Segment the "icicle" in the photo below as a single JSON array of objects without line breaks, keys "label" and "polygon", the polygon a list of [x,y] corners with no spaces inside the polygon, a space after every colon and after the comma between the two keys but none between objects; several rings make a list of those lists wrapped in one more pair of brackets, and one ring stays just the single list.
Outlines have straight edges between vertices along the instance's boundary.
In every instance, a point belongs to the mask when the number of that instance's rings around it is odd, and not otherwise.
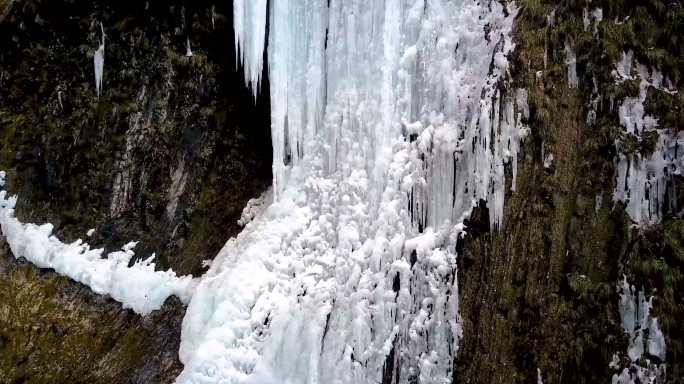
[{"label": "icicle", "polygon": [[567,70],[568,76],[568,88],[578,88],[578,78],[576,66],[576,56],[574,51],[566,40],[565,47],[566,59],[566,63],[568,66]]},{"label": "icicle", "polygon": [[100,95],[103,83],[104,60],[105,46],[105,35],[103,25],[101,22],[100,24],[102,36],[102,40],[99,47],[96,51],[94,55],[95,82],[98,100]]},{"label": "icicle", "polygon": [[263,53],[265,48],[266,26],[266,12],[267,0],[233,0],[234,12],[235,49],[238,54],[239,63],[244,66],[245,82],[250,84],[255,100],[258,93],[263,67]]},{"label": "icicle", "polygon": [[191,57],[193,56],[193,52],[192,52],[190,44],[189,37],[187,37],[186,44],[186,57]]}]

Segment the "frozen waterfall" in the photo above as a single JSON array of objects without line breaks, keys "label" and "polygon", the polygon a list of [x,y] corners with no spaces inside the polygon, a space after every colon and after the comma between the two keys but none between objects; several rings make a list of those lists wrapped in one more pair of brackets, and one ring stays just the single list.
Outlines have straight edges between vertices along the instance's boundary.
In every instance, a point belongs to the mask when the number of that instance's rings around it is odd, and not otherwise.
[{"label": "frozen waterfall", "polygon": [[184,319],[180,356],[185,368],[177,383],[382,383],[450,383],[460,335],[455,244],[466,230],[463,221],[479,201],[486,201],[493,229],[503,223],[506,165],[510,163],[513,189],[520,140],[526,131],[521,122],[527,112],[525,92],[507,90],[508,55],[514,47],[510,35],[517,8],[496,1],[392,0],[234,0],[235,38],[246,81],[258,92],[266,40],[271,100],[274,186],[270,204],[249,221],[241,234],[226,244],[199,285]]}]

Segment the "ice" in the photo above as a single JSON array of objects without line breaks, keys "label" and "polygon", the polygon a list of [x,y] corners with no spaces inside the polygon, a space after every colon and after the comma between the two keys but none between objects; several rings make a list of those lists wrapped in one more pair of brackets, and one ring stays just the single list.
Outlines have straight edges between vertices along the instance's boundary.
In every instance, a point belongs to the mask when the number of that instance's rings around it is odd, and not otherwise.
[{"label": "ice", "polygon": [[603,12],[602,8],[598,7],[600,8],[595,8],[591,13],[591,17],[593,20],[593,34],[595,38],[598,34],[598,24],[602,23],[603,17]]},{"label": "ice", "polygon": [[267,0],[233,0],[234,12],[235,50],[238,53],[238,62],[244,66],[245,83],[251,85],[255,99],[259,89],[263,67],[263,58],[265,43]]},{"label": "ice", "polygon": [[271,203],[273,198],[271,188],[258,197],[249,200],[244,208],[238,221],[238,225],[243,226],[243,227],[253,220],[257,216],[262,213],[266,206]]},{"label": "ice", "polygon": [[622,58],[621,56],[621,61],[617,64],[616,69],[617,76],[619,81],[632,78],[631,71],[632,73],[633,57],[633,53],[632,49],[627,51],[623,51]]},{"label": "ice", "polygon": [[186,40],[186,57],[191,57],[193,56],[193,52],[192,52],[190,44],[189,37]]},{"label": "ice", "polygon": [[565,47],[566,59],[568,79],[568,88],[578,88],[578,78],[576,66],[576,54],[570,45],[566,40]]},{"label": "ice", "polygon": [[7,197],[7,191],[0,192],[0,228],[15,258],[24,258],[38,267],[52,269],[61,275],[66,276],[89,287],[96,293],[110,296],[123,304],[124,308],[129,308],[143,316],[161,308],[165,300],[173,294],[186,303],[190,301],[196,282],[190,277],[177,277],[173,271],[155,271],[154,255],[146,260],[136,261],[130,266],[130,262],[134,255],[133,249],[136,243],[129,243],[119,251],[110,253],[103,258],[103,249],[90,249],[89,245],[79,240],[69,244],[61,242],[52,233],[53,228],[51,224],[38,225],[22,223],[13,216],[17,197]]},{"label": "ice", "polygon": [[101,44],[94,54],[94,60],[95,82],[98,100],[102,89],[103,81],[104,64],[105,42],[105,37],[104,28],[101,22],[100,24],[102,36]]},{"label": "ice", "polygon": [[603,13],[602,8],[595,8],[590,12],[586,6],[583,10],[583,17],[584,31],[588,31],[590,26],[594,26],[592,32],[595,38],[598,34],[598,25],[603,19]]},{"label": "ice", "polygon": [[510,35],[517,8],[497,2],[385,0],[282,0],[267,2],[234,1],[235,31],[247,81],[255,88],[262,66],[261,53],[268,19],[268,72],[270,88],[274,179],[271,204],[259,209],[260,202],[249,203],[241,219],[244,230],[226,244],[197,288],[184,319],[180,355],[185,367],[177,383],[338,383],[361,384],[393,379],[396,383],[449,383],[453,376],[453,363],[461,336],[455,248],[466,229],[463,222],[480,201],[488,206],[492,229],[502,226],[504,201],[509,184],[514,191],[520,142],[528,132],[524,124],[529,115],[526,91],[510,88],[508,56],[514,47]]},{"label": "ice", "polygon": [[666,200],[667,196],[676,196],[675,186],[671,181],[673,176],[680,174],[684,166],[684,161],[678,150],[684,142],[684,132],[678,132],[672,127],[660,127],[656,118],[646,114],[644,105],[649,88],[672,94],[676,93],[664,87],[664,76],[657,71],[652,71],[640,64],[633,65],[632,51],[624,52],[621,60],[613,73],[618,83],[630,79],[639,79],[640,85],[639,96],[624,98],[618,109],[619,120],[627,135],[631,135],[640,141],[645,133],[651,132],[657,134],[657,141],[653,153],[647,155],[637,154],[625,154],[621,140],[617,140],[615,144],[618,152],[616,160],[616,187],[613,194],[613,200],[625,203],[627,212],[633,221],[641,225],[658,224],[665,212],[676,212],[676,200],[672,198]]},{"label": "ice", "polygon": [[[622,327],[629,337],[629,343],[627,354],[630,364],[621,371],[613,375],[612,383],[619,384],[651,383],[658,382],[664,378],[666,349],[664,336],[658,325],[657,319],[651,316],[653,297],[647,300],[643,290],[636,291],[634,287],[627,282],[627,278],[625,276],[622,281],[618,283],[619,302],[618,306]],[[619,357],[615,355],[611,364],[611,368],[620,370]]]}]

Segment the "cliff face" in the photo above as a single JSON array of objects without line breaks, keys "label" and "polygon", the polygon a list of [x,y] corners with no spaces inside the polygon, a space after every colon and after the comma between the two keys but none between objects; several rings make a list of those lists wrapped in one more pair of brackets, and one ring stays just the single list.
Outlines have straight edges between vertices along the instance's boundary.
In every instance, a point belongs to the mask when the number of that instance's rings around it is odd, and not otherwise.
[{"label": "cliff face", "polygon": [[[0,125],[0,165],[9,172],[10,190],[20,196],[19,215],[34,222],[51,222],[68,241],[83,236],[90,227],[96,230],[91,242],[116,248],[133,239],[142,241],[138,253],[144,255],[155,252],[162,267],[172,267],[180,274],[201,272],[201,260],[212,258],[228,237],[238,231],[237,219],[247,200],[260,194],[270,182],[270,143],[268,110],[262,99],[256,107],[235,65],[230,5],[217,8],[202,2],[151,2],[23,1],[14,3],[0,26],[3,51],[0,55]],[[93,58],[102,41],[104,31],[104,67],[101,92],[97,95]]]},{"label": "cliff face", "polygon": [[[628,1],[556,2],[520,0],[511,88],[528,89],[530,134],[519,157],[516,192],[507,194],[503,227],[492,233],[486,208],[478,208],[468,224],[468,233],[459,250],[459,284],[464,336],[459,350],[454,383],[530,383],[540,375],[545,383],[603,383],[629,364],[624,355],[629,343],[620,318],[616,287],[623,276],[650,296],[667,344],[667,383],[684,381],[684,298],[684,228],[678,216],[684,200],[678,195],[657,224],[635,227],[622,202],[613,203],[619,152],[641,157],[653,152],[653,140],[625,135],[616,106],[640,91],[633,80],[617,84],[613,73],[624,52],[632,50],[636,61],[666,73],[678,94],[650,90],[644,103],[648,113],[658,117],[660,126],[676,133],[684,126],[684,97],[681,84],[684,73],[684,7],[680,1],[650,1],[635,5]],[[202,260],[212,258],[228,237],[239,231],[236,222],[247,200],[260,194],[270,183],[271,152],[267,98],[261,96],[255,106],[235,60],[230,4],[180,1],[118,2],[73,0],[0,0],[0,155],[0,168],[8,171],[9,189],[20,196],[18,214],[23,221],[54,223],[60,238],[73,241],[95,227],[91,243],[113,249],[130,240],[140,240],[138,255],[156,252],[161,267],[172,267],[179,273],[200,274]],[[0,383],[166,383],[181,370],[177,357],[179,324],[185,309],[174,299],[150,318],[141,318],[63,278],[14,261],[6,246],[0,243]],[[103,85],[99,97],[95,85],[93,58],[105,33]],[[576,65],[577,86],[569,88],[569,62]],[[585,14],[601,7],[603,23]],[[681,175],[673,175],[672,186],[681,186]],[[658,356],[648,356],[653,363],[661,362]],[[567,46],[576,58],[570,61]]]},{"label": "cliff face", "polygon": [[[236,65],[230,3],[214,5],[204,1],[115,2],[70,0],[46,1],[10,1],[0,1],[0,167],[8,173],[8,190],[20,196],[17,213],[24,222],[54,223],[57,235],[66,242],[85,238],[90,227],[96,230],[88,242],[114,251],[129,241],[141,241],[135,252],[142,258],[156,252],[158,268],[172,267],[178,274],[202,274],[202,261],[213,257],[229,237],[237,233],[240,214],[247,201],[263,192],[271,182],[271,153],[267,99],[262,97],[256,105]],[[0,383],[76,383],[171,382],[181,368],[177,355],[181,320],[186,309],[175,299],[149,318],[144,319],[66,279],[16,262],[0,239]],[[95,83],[94,56],[101,43],[104,30],[104,71],[99,98]]]},{"label": "cliff face", "polygon": [[[629,365],[624,356],[630,342],[621,324],[616,286],[624,278],[654,297],[654,311],[661,324],[667,346],[667,382],[682,382],[684,373],[682,342],[683,295],[682,222],[678,219],[683,200],[677,195],[676,209],[666,209],[661,223],[635,227],[621,202],[613,202],[618,154],[623,151],[633,158],[653,152],[649,139],[635,139],[622,128],[617,107],[627,98],[639,93],[639,83],[616,83],[614,72],[624,52],[633,51],[635,61],[666,73],[679,93],[668,94],[651,88],[645,101],[646,113],[658,117],[659,126],[675,134],[684,127],[684,98],[681,93],[684,64],[681,40],[684,12],[681,2],[655,1],[634,5],[625,1],[571,2],[519,1],[520,12],[516,25],[514,85],[528,89],[531,135],[525,140],[523,157],[519,155],[517,189],[507,197],[502,231],[493,234],[487,230],[487,209],[477,209],[460,255],[460,281],[464,335],[454,381],[466,383],[536,383],[539,368],[544,383],[607,383],[615,372]],[[577,87],[569,88],[568,46],[576,54]],[[600,7],[603,21],[599,23],[590,13]],[[682,177],[678,174],[670,182],[681,190]],[[619,364],[610,368],[615,353]],[[661,361],[656,356],[648,356],[653,363]],[[619,143],[634,141],[631,147]]]}]

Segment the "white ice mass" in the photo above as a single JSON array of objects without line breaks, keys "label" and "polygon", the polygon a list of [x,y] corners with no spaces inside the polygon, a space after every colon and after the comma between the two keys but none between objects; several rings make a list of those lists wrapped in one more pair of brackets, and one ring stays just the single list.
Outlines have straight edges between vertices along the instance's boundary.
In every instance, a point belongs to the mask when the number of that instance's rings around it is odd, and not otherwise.
[{"label": "white ice mass", "polygon": [[[625,277],[618,285],[618,291],[620,295],[619,310],[622,326],[629,337],[629,344],[627,356],[631,364],[612,376],[612,384],[658,383],[664,378],[666,367],[664,363],[666,355],[665,337],[659,327],[657,319],[650,315],[653,297],[647,300],[643,290],[636,291],[635,287],[630,285]],[[620,367],[615,362],[612,367]],[[613,360],[618,360],[616,355]]]},{"label": "white ice mass", "polygon": [[[525,91],[503,91],[508,71],[508,55],[514,47],[510,34],[517,8],[497,2],[396,0],[234,0],[236,43],[247,81],[258,93],[266,39],[272,115],[274,202],[253,217],[250,207],[243,232],[226,244],[199,285],[184,319],[180,357],[186,368],[176,382],[185,384],[198,383],[379,383],[385,377],[396,383],[450,383],[460,335],[455,244],[465,231],[464,222],[478,201],[486,201],[493,229],[502,224],[505,192],[509,185],[514,188],[519,142],[526,132],[521,121],[528,112]],[[512,167],[510,185],[505,178],[506,163]]]},{"label": "white ice mass", "polygon": [[145,315],[161,308],[165,300],[172,295],[176,295],[185,303],[189,302],[197,282],[190,277],[178,277],[171,271],[155,271],[155,265],[152,261],[153,257],[128,265],[134,255],[133,249],[137,243],[126,244],[121,251],[113,252],[102,258],[104,249],[90,249],[89,245],[79,240],[69,244],[63,243],[51,234],[54,227],[50,224],[40,225],[21,223],[14,215],[14,208],[17,201],[16,197],[7,197],[6,190],[0,190],[0,228],[15,258],[24,258],[40,268],[49,268],[89,287],[96,293],[110,296],[123,304],[124,308],[130,308],[140,314]]},{"label": "white ice mass", "polygon": [[666,81],[661,73],[638,63],[634,66],[632,50],[623,54],[622,59],[616,66],[614,73],[617,82],[628,80],[639,80],[639,95],[635,97],[625,97],[618,109],[620,123],[625,130],[625,135],[631,135],[640,141],[647,132],[657,134],[655,149],[650,155],[624,153],[622,141],[616,141],[618,156],[616,160],[616,185],[612,200],[625,203],[627,212],[634,222],[645,225],[660,223],[663,212],[676,210],[676,194],[671,180],[674,175],[680,175],[684,167],[684,157],[680,156],[679,149],[684,143],[684,131],[678,131],[672,127],[660,127],[656,118],[645,113],[645,104],[649,87],[661,92],[676,93],[665,87]]}]

